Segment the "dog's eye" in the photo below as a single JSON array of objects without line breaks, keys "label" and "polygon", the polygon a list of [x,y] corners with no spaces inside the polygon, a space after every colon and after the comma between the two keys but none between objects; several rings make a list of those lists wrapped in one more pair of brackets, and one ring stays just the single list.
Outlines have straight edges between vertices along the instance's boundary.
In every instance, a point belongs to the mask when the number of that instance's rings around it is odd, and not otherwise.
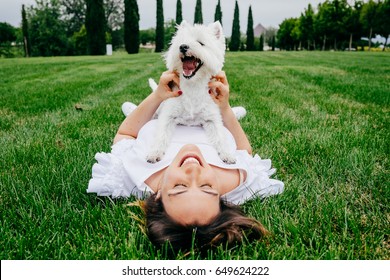
[{"label": "dog's eye", "polygon": [[202,46],[205,46],[203,45],[205,44],[200,41],[197,42]]}]

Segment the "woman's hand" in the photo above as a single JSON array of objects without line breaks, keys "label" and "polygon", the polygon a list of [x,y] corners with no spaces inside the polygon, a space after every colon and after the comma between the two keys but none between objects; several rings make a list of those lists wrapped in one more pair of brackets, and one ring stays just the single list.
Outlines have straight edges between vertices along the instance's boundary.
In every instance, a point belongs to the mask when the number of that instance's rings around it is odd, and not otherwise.
[{"label": "woman's hand", "polygon": [[222,71],[213,77],[212,81],[209,82],[210,94],[216,104],[219,106],[221,113],[224,125],[231,133],[235,139],[238,150],[246,150],[251,156],[252,152],[252,148],[248,139],[246,135],[241,126],[237,120],[230,106],[229,99],[229,85],[224,71]]},{"label": "woman's hand", "polygon": [[174,97],[181,95],[181,91],[179,89],[179,78],[177,74],[173,72],[164,72],[161,76],[157,87],[154,92],[150,94],[137,107],[130,115],[128,115],[119,128],[117,133],[114,139],[114,143],[115,143],[125,138],[130,139],[137,138],[139,132],[142,127],[149,121],[150,121],[158,108],[163,101],[169,98]]},{"label": "woman's hand", "polygon": [[181,95],[182,93],[180,89],[180,82],[178,74],[176,72],[166,71],[167,72],[163,72],[160,78],[159,83],[154,93],[161,101],[161,102],[169,98],[173,97],[177,97]]},{"label": "woman's hand", "polygon": [[219,107],[221,111],[222,112],[226,111],[225,110],[230,108],[229,99],[229,85],[224,71],[222,71],[215,76],[214,75],[208,85],[210,89],[209,91],[210,95],[214,101]]}]

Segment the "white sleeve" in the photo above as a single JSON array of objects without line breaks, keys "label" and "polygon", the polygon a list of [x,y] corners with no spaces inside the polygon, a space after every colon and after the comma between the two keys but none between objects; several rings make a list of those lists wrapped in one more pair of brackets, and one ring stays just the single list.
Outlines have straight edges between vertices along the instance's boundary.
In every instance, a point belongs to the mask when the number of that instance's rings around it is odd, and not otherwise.
[{"label": "white sleeve", "polygon": [[236,204],[241,204],[248,200],[258,197],[262,198],[282,193],[284,189],[284,183],[276,179],[269,178],[274,174],[276,170],[271,168],[271,160],[269,159],[262,160],[258,155],[253,156],[253,157],[246,153],[240,153],[239,158],[246,163],[247,177],[243,184],[242,184],[233,190],[223,196],[222,198],[231,203]]},{"label": "white sleeve", "polygon": [[95,193],[100,196],[110,196],[114,198],[123,197],[127,197],[134,195],[140,198],[144,195],[137,187],[125,171],[122,158],[124,154],[130,152],[135,142],[133,139],[125,139],[118,142],[112,146],[111,153],[98,153],[94,156],[97,161],[92,168],[92,177],[89,182],[87,193]]}]

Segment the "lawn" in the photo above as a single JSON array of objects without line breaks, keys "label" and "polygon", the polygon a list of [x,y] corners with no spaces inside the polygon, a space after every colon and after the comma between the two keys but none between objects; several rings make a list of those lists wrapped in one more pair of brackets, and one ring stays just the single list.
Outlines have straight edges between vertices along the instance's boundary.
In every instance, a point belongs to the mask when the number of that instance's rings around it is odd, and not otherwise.
[{"label": "lawn", "polygon": [[[263,158],[271,158],[277,172],[275,177],[285,182],[285,193],[263,200],[253,200],[244,205],[245,212],[260,220],[273,235],[263,242],[247,243],[230,250],[219,247],[209,252],[209,259],[390,259],[390,188],[389,184],[390,94],[390,53],[302,52],[244,52],[227,54],[225,67],[231,87],[231,105],[241,105],[247,107],[248,115],[241,122],[252,144],[254,151]],[[109,57],[85,57],[0,59],[0,258],[6,259],[166,259],[165,252],[155,250],[140,229],[134,215],[139,215],[139,209],[127,205],[135,199],[112,200],[86,193],[96,152],[109,152],[113,137],[123,118],[120,108],[122,102],[129,100],[138,103],[149,94],[147,79],[151,77],[157,79],[165,67],[159,54],[121,55]],[[186,256],[178,255],[179,259],[199,259],[199,255],[195,252]]]}]

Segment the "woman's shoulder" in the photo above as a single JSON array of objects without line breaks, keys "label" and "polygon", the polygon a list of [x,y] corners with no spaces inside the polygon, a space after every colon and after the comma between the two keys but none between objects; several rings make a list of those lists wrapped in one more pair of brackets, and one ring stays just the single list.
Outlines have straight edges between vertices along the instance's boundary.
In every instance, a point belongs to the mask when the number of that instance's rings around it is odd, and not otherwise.
[{"label": "woman's shoulder", "polygon": [[256,154],[255,156],[251,156],[247,153],[240,153],[239,157],[242,163],[243,169],[246,173],[245,180],[235,188],[223,196],[224,199],[229,202],[235,204],[241,204],[248,200],[260,197],[262,198],[282,193],[284,189],[284,182],[270,177],[277,171],[271,166],[271,159],[262,159]]}]

